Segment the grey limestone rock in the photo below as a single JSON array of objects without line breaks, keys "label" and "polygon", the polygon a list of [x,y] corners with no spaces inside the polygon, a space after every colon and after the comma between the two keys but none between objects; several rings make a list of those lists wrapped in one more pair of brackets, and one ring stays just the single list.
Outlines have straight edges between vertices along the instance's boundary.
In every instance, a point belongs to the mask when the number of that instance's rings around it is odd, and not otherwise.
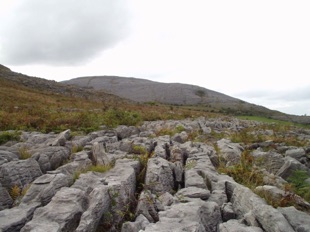
[{"label": "grey limestone rock", "polygon": [[66,130],[60,133],[50,144],[52,146],[63,146],[67,143],[65,142],[70,139],[71,135],[71,130],[69,129],[67,130]]},{"label": "grey limestone rock", "polygon": [[219,226],[219,228],[218,232],[263,232],[263,230],[261,228],[252,226],[247,226],[238,222],[238,220],[230,220],[227,222],[221,223]]},{"label": "grey limestone rock", "polygon": [[261,150],[256,150],[251,153],[253,156],[255,160],[255,163],[256,165],[265,169],[269,172],[275,174],[283,165],[285,161],[284,162],[284,158],[281,154],[271,151],[267,152],[259,151]]},{"label": "grey limestone rock", "polygon": [[[293,232],[294,230],[282,214],[271,206],[266,204],[266,202],[255,194],[249,189],[245,187],[238,184],[235,184],[232,195],[231,200],[234,210],[238,218],[242,218],[245,214],[251,212],[252,214],[264,230],[268,232]],[[255,224],[251,226],[256,226]]]},{"label": "grey limestone rock", "polygon": [[146,217],[141,214],[136,218],[137,219],[133,222],[125,222],[122,226],[121,232],[138,232],[145,229],[146,226],[150,224]]},{"label": "grey limestone rock", "polygon": [[0,183],[1,183],[3,187],[7,188],[9,190],[15,185],[21,188],[29,184],[42,174],[39,164],[33,159],[28,159],[24,160],[12,161],[11,162],[3,164],[0,170]]},{"label": "grey limestone rock", "polygon": [[289,149],[285,152],[285,156],[289,156],[295,159],[300,161],[300,159],[306,156],[306,153],[304,149],[302,148],[296,148],[298,147]]},{"label": "grey limestone rock", "polygon": [[133,135],[139,135],[140,131],[137,127],[131,126],[126,126],[123,125],[119,126],[115,129],[117,134],[117,136],[120,140],[121,139],[127,138]]},{"label": "grey limestone rock", "polygon": [[11,232],[20,231],[23,226],[29,221],[31,220],[34,212],[40,205],[39,203],[36,203],[28,205],[22,204],[16,207],[9,209],[7,209],[0,211],[0,231],[5,232]]},{"label": "grey limestone rock", "polygon": [[174,186],[173,173],[170,166],[168,161],[160,157],[155,157],[157,158],[150,158],[148,161],[145,180],[145,184],[150,191],[155,194],[161,194],[165,192],[172,192]]},{"label": "grey limestone rock", "polygon": [[74,188],[63,187],[60,191],[57,192],[50,203],[43,207],[36,209],[32,220],[25,225],[21,230],[22,232],[33,231],[61,231],[74,232],[78,226],[81,216],[87,207],[88,205],[87,198],[84,193],[84,192],[78,189]]},{"label": "grey limestone rock", "polygon": [[103,143],[101,143],[95,142],[93,145],[91,155],[91,159],[94,165],[108,165],[110,164],[110,160],[108,156],[105,151]]},{"label": "grey limestone rock", "polygon": [[18,156],[15,154],[9,151],[1,150],[0,151],[0,166],[5,163],[15,160],[18,160]]},{"label": "grey limestone rock", "polygon": [[34,150],[34,154],[32,156],[33,160],[34,159],[38,162],[43,173],[46,173],[47,171],[54,170],[61,166],[68,159],[70,155],[70,151],[68,148],[60,146],[51,146],[49,147],[45,147],[38,149]]},{"label": "grey limestone rock", "polygon": [[70,162],[66,164],[61,166],[54,171],[50,171],[47,173],[62,173],[66,175],[73,176],[75,173],[80,171],[86,168],[91,165],[92,165],[92,161],[90,160],[88,154],[84,151],[79,152],[74,154],[72,162]]},{"label": "grey limestone rock", "polygon": [[276,174],[277,175],[281,177],[286,180],[294,173],[294,171],[298,170],[302,170],[307,171],[310,176],[310,169],[309,169],[304,165],[302,164],[297,160],[289,156],[288,156],[284,158],[285,162],[281,168],[280,168]]},{"label": "grey limestone rock", "polygon": [[159,220],[158,216],[157,207],[156,209],[155,199],[152,195],[150,191],[144,191],[140,194],[139,198],[138,203],[135,214],[137,215],[135,216],[142,215],[150,222],[156,222]]},{"label": "grey limestone rock", "polygon": [[13,202],[13,201],[6,188],[2,187],[1,182],[0,184],[0,211],[4,209],[9,208],[12,206]]},{"label": "grey limestone rock", "polygon": [[159,221],[154,224],[150,224],[145,228],[144,232],[170,231],[179,232],[183,231],[188,232],[196,231],[194,232],[212,232],[217,231],[218,225],[222,222],[220,210],[217,204],[213,202],[206,202],[199,199],[195,199],[197,200],[185,203],[175,204],[165,211],[159,212]]},{"label": "grey limestone rock", "polygon": [[293,206],[289,207],[285,207],[283,208],[279,207],[278,209],[284,216],[292,226],[293,227],[295,231],[302,232],[309,232],[310,230],[310,215],[304,212],[298,210],[294,207]]},{"label": "grey limestone rock", "polygon": [[195,187],[186,187],[188,188],[184,188],[178,191],[175,196],[180,199],[184,197],[193,198],[199,198],[203,200],[207,200],[210,196],[210,192],[209,190]]},{"label": "grey limestone rock", "polygon": [[63,187],[67,187],[71,185],[73,182],[73,178],[70,176],[65,175],[61,173],[56,173],[58,174],[45,174],[39,177],[34,181],[32,183],[26,194],[22,199],[21,203],[24,204],[28,204],[36,202],[41,204],[43,206],[49,203],[54,195]]},{"label": "grey limestone rock", "polygon": [[240,162],[241,154],[244,149],[237,143],[232,143],[230,140],[226,139],[222,139],[216,142],[218,146],[221,151],[221,156],[227,164],[228,165],[233,165]]}]

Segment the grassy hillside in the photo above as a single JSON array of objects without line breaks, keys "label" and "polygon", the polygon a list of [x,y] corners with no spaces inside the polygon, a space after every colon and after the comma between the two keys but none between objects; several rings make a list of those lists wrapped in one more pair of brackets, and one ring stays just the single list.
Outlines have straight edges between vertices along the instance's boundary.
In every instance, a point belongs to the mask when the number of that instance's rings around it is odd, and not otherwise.
[{"label": "grassy hillside", "polygon": [[188,117],[208,116],[213,115],[199,110],[183,109],[182,107],[168,106],[156,104],[140,104],[131,102],[101,91],[92,91],[70,86],[62,85],[56,82],[28,76],[12,72],[8,69],[2,66],[0,70],[0,130],[14,130],[18,129],[29,130],[37,130],[45,132],[55,131],[56,132],[69,128],[75,131],[82,131],[87,132],[98,129],[101,125],[114,126],[121,124],[128,125],[135,125],[145,120],[174,119],[180,119]]},{"label": "grassy hillside", "polygon": [[[190,106],[166,105],[154,102],[142,103],[137,103],[123,99],[114,95],[99,91],[75,86],[71,86],[47,80],[41,78],[31,77],[18,73],[13,72],[0,64],[0,130],[35,130],[45,132],[55,131],[56,132],[69,128],[74,131],[81,131],[86,132],[97,130],[102,124],[111,127],[119,125],[137,125],[143,121],[156,120],[195,118],[200,116],[211,117],[217,117],[225,115],[238,115],[240,112],[246,115],[257,115],[264,116],[264,114],[256,114],[254,110],[244,111],[237,112],[228,108],[224,109],[202,105]],[[282,120],[291,120],[286,117]],[[265,117],[270,117],[270,115],[265,115]],[[242,110],[242,102],[240,106]]]}]

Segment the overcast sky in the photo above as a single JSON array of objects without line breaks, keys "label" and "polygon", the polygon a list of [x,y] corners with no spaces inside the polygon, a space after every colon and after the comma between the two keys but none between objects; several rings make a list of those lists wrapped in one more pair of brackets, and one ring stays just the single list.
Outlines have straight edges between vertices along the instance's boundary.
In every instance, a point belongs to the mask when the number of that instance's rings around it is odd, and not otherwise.
[{"label": "overcast sky", "polygon": [[113,75],[142,78],[163,82],[174,82],[198,85],[210,89],[250,102],[288,113],[300,115],[310,114],[310,0],[262,0],[256,1],[246,0],[104,0],[0,0],[0,63],[15,71],[30,75],[58,81],[65,80],[81,76],[104,75]]}]

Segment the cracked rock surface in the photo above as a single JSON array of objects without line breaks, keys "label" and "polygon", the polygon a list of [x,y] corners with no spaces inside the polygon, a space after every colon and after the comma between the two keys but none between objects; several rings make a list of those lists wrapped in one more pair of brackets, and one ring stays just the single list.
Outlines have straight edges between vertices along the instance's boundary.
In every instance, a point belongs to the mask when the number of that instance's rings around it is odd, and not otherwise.
[{"label": "cracked rock surface", "polygon": [[[72,136],[70,129],[58,134],[44,134],[37,132],[22,132],[21,141],[0,146],[0,231],[6,232],[23,231],[64,231],[95,232],[99,231],[146,232],[164,231],[169,232],[264,232],[310,231],[310,204],[297,195],[295,199],[300,209],[293,206],[273,208],[260,196],[265,194],[271,200],[281,199],[287,196],[284,187],[294,170],[302,170],[310,174],[310,164],[309,147],[296,147],[278,143],[269,140],[249,145],[233,142],[227,138],[218,138],[217,134],[237,133],[243,128],[251,128],[257,126],[257,122],[237,120],[200,118],[196,120],[164,121],[146,122],[139,127],[125,126],[93,132],[87,135]],[[264,184],[256,187],[253,191],[249,188],[238,183],[231,177],[218,171],[219,164],[231,167],[241,162],[243,151],[250,148],[254,163],[264,176]],[[273,130],[260,130],[255,133],[268,136],[275,135]],[[310,141],[309,133],[298,131],[297,137]],[[159,134],[165,130],[174,130],[181,127],[184,131],[176,131],[173,135]],[[25,159],[21,159],[21,147],[31,154]],[[102,166],[107,168],[104,172],[89,168]],[[199,133],[200,140],[190,138],[193,133]]]}]

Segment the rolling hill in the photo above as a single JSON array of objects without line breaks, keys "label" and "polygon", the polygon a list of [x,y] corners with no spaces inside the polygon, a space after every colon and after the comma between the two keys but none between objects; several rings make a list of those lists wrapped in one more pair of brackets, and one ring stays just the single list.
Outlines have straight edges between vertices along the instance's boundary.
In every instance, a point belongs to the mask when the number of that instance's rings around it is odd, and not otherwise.
[{"label": "rolling hill", "polygon": [[134,101],[139,102],[150,103],[155,102],[165,104],[199,107],[209,111],[237,115],[251,115],[296,122],[301,123],[310,123],[310,117],[303,116],[289,115],[278,111],[272,110],[262,106],[249,103],[209,89],[198,86],[178,83],[163,83],[142,79],[129,77],[107,76],[91,76],[87,77],[81,77],[62,82],[63,83],[91,89],[100,90]]}]

